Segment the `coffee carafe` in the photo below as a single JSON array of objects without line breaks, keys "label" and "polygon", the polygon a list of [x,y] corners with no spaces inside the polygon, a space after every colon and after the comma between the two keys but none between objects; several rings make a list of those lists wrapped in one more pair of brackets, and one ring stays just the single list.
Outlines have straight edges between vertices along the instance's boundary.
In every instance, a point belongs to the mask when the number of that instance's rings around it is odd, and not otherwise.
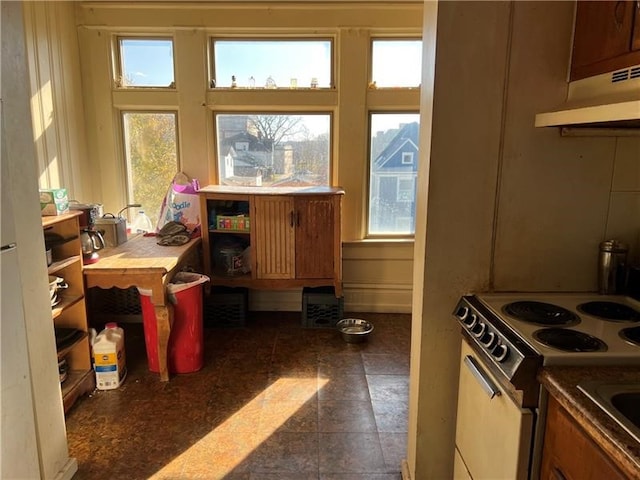
[{"label": "coffee carafe", "polygon": [[83,258],[83,264],[89,264],[96,263],[99,259],[98,251],[105,247],[104,238],[100,232],[85,228],[81,232],[80,236]]},{"label": "coffee carafe", "polygon": [[626,286],[627,270],[627,257],[628,249],[627,245],[616,240],[608,240],[601,243],[599,247],[598,272],[598,288],[600,294],[618,294],[623,293]]}]

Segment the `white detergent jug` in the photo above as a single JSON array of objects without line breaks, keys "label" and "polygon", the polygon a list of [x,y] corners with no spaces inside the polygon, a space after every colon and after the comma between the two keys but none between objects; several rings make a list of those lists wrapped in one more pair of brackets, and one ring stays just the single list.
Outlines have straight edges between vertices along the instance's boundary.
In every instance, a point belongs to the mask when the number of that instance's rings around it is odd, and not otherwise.
[{"label": "white detergent jug", "polygon": [[94,366],[96,377],[96,387],[101,390],[109,390],[118,388],[124,380],[127,372],[126,367],[126,361],[124,343],[124,330],[118,326],[114,321],[106,324],[104,329],[96,336],[93,342],[93,354]]}]

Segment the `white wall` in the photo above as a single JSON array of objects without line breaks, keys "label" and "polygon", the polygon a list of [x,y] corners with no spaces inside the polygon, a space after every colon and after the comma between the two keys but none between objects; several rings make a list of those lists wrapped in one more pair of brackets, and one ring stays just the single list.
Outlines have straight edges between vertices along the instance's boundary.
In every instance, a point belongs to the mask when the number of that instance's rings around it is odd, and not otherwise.
[{"label": "white wall", "polygon": [[82,86],[80,77],[78,44],[74,18],[75,14],[73,2],[24,2],[25,30],[29,64],[33,132],[38,162],[38,180],[41,188],[67,188],[71,199],[78,199],[87,203],[99,200],[90,186],[90,171],[87,160],[84,113],[82,102]]}]

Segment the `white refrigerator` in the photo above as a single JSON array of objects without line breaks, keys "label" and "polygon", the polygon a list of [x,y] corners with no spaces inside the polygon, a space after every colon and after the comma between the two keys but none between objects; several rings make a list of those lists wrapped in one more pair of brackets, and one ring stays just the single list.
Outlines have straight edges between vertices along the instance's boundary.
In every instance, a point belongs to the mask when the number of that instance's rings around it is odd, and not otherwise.
[{"label": "white refrigerator", "polygon": [[[11,194],[12,190],[11,186],[6,152],[3,144],[1,157],[0,212],[0,453],[0,479],[41,479],[38,454],[33,398],[21,280],[16,239],[15,216]],[[3,143],[5,138],[3,125]]]}]

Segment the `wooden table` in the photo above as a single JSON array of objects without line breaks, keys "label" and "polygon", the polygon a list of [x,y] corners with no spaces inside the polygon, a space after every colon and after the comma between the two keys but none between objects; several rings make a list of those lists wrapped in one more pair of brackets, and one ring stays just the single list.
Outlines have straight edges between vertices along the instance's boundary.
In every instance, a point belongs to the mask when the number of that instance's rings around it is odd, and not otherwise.
[{"label": "wooden table", "polygon": [[197,252],[196,248],[201,242],[200,238],[190,240],[187,244],[180,246],[158,246],[156,237],[146,237],[140,234],[132,237],[126,242],[116,247],[99,250],[100,259],[97,263],[85,265],[83,270],[87,288],[98,287],[105,289],[115,287],[124,289],[134,286],[151,291],[151,301],[155,308],[157,327],[157,340],[160,375],[161,381],[169,381],[167,361],[168,342],[173,320],[173,305],[167,300],[166,287],[172,278],[183,266],[186,260]]}]

